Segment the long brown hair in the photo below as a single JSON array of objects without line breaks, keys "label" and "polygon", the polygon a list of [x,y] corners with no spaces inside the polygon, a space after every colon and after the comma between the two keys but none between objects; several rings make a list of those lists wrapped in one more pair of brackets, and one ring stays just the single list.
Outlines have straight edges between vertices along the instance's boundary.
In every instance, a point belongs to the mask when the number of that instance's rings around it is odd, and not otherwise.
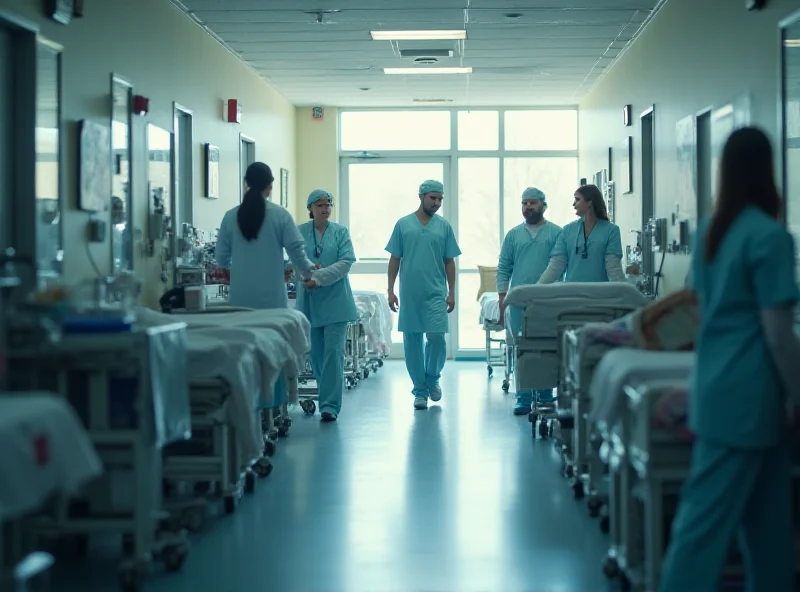
[{"label": "long brown hair", "polygon": [[582,196],[584,200],[591,203],[596,217],[606,221],[610,221],[608,216],[607,209],[602,193],[596,185],[591,184],[579,187],[576,191],[578,193]]},{"label": "long brown hair", "polygon": [[773,164],[773,151],[769,140],[765,133],[754,127],[746,127],[732,132],[725,145],[719,169],[717,201],[706,238],[705,249],[705,258],[707,262],[714,258],[726,233],[741,212],[749,206],[753,206],[761,210],[773,218],[778,219],[782,213],[782,201],[775,183]]}]

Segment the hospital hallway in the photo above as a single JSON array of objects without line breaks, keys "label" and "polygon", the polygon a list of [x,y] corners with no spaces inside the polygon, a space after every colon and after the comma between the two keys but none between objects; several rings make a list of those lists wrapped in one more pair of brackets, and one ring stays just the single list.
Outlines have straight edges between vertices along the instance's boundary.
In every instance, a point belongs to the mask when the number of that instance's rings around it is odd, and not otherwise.
[{"label": "hospital hallway", "polygon": [[[290,435],[280,441],[272,475],[258,482],[255,494],[245,496],[234,515],[210,520],[206,531],[194,536],[190,553],[181,574],[155,573],[145,587],[145,592],[230,592],[278,590],[282,592],[394,591],[459,592],[597,592],[608,589],[600,568],[607,544],[595,521],[589,519],[584,502],[574,501],[550,442],[532,439],[528,418],[512,416],[513,395],[502,394],[502,375],[487,381],[485,363],[448,361],[442,381],[444,400],[425,411],[413,412],[408,378],[402,362],[390,362],[352,391],[347,391],[339,422],[326,425],[296,409]],[[55,591],[107,592],[114,589],[120,544],[93,544],[86,561],[56,570]]]}]

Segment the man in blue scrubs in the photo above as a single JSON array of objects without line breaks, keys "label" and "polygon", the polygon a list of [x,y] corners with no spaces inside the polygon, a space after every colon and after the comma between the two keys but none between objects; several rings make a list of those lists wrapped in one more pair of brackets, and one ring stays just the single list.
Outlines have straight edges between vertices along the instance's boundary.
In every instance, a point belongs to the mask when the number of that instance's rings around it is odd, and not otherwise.
[{"label": "man in blue scrubs", "polygon": [[[547,207],[545,194],[539,188],[529,187],[522,193],[522,213],[526,221],[510,230],[504,240],[499,259],[497,273],[497,289],[499,296],[502,323],[505,315],[504,299],[509,289],[517,286],[536,284],[547,267],[550,259],[550,254],[557,241],[561,231],[560,227],[544,219],[544,214]],[[527,415],[531,410],[534,391],[529,390],[517,391],[514,415]],[[515,338],[521,333],[523,311],[518,307],[510,307],[507,328]],[[552,401],[552,390],[540,390],[535,392],[540,403],[548,403]]]},{"label": "man in blue scrubs", "polygon": [[602,193],[595,185],[586,185],[577,189],[574,195],[574,209],[580,219],[564,226],[551,254],[550,264],[537,283],[548,284],[561,280],[566,271],[565,282],[592,282],[627,281],[621,265],[622,253],[621,237],[619,227],[610,222]]},{"label": "man in blue scrubs", "polygon": [[[435,215],[442,205],[444,186],[440,181],[426,180],[419,188],[420,205],[417,211],[398,220],[386,248],[391,257],[388,272],[388,298],[391,309],[395,312],[400,311],[398,327],[403,334],[405,362],[413,384],[414,408],[420,410],[427,409],[429,399],[439,401],[443,394],[438,382],[445,364],[446,354],[445,336],[449,329],[448,314],[455,309],[455,259],[461,252],[451,226],[443,217]],[[400,272],[400,302],[393,290]]]}]

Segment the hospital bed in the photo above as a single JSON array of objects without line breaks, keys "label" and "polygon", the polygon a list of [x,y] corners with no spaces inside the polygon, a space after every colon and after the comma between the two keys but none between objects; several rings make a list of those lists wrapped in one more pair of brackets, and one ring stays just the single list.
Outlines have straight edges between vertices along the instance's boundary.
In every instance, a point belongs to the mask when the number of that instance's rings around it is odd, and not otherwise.
[{"label": "hospital bed", "polygon": [[[518,391],[524,389],[541,390],[558,388],[558,407],[564,420],[560,425],[565,437],[571,437],[570,422],[580,421],[583,410],[576,402],[568,399],[560,383],[560,374],[564,332],[591,322],[606,322],[617,319],[646,304],[647,300],[634,286],[621,282],[605,282],[601,283],[561,283],[546,285],[519,286],[511,289],[506,296],[505,305],[524,308],[521,335],[508,334],[507,339],[513,340],[515,385]],[[540,406],[536,404],[530,416],[535,438],[538,420],[538,434],[545,439],[553,433],[552,420],[556,418],[555,405]],[[567,414],[563,414],[563,410],[571,407],[573,419]]]},{"label": "hospital bed", "polygon": [[[266,477],[273,468],[267,457],[274,453],[277,432],[286,433],[287,426],[283,424],[276,429],[270,420],[274,401],[274,385],[282,374],[289,386],[289,400],[296,400],[299,370],[309,348],[309,323],[302,314],[293,310],[281,309],[180,315],[187,324],[190,337],[188,369],[193,431],[198,436],[169,450],[165,463],[165,479],[193,483],[203,488],[215,482],[223,499],[226,513],[232,513],[243,492],[253,492],[256,477]],[[143,309],[139,311],[139,322],[156,326],[171,321],[170,316]]]},{"label": "hospital bed", "polygon": [[89,485],[81,496],[58,505],[48,522],[38,526],[60,534],[73,534],[83,538],[102,532],[121,534],[126,557],[119,569],[122,590],[137,590],[146,576],[153,558],[161,559],[169,571],[181,569],[188,552],[186,533],[172,529],[162,512],[162,451],[165,446],[190,437],[191,423],[187,380],[186,325],[180,322],[155,327],[135,327],[126,333],[65,334],[61,340],[33,345],[21,344],[9,349],[8,385],[11,391],[45,390],[57,393],[69,402],[80,418],[105,468],[103,475]]},{"label": "hospital bed", "polygon": [[366,347],[361,365],[367,372],[365,379],[372,372],[376,372],[383,364],[385,359],[389,356],[392,345],[391,334],[393,326],[393,321],[387,298],[383,294],[373,291],[353,291],[354,300],[359,313],[359,321],[362,326],[361,330],[366,338]]},{"label": "hospital bed", "polygon": [[485,354],[488,374],[490,378],[493,374],[493,368],[502,366],[504,370],[504,377],[502,388],[504,392],[508,392],[510,388],[510,379],[513,372],[513,349],[509,347],[505,338],[498,338],[493,335],[506,330],[500,322],[500,309],[499,294],[495,292],[486,292],[481,295],[479,302],[481,310],[479,321],[482,325],[485,332]]},{"label": "hospital bed", "polygon": [[0,482],[0,590],[27,590],[29,585],[35,585],[34,590],[45,590],[47,571],[53,563],[53,557],[46,553],[32,551],[40,546],[31,536],[33,522],[57,500],[78,494],[84,486],[102,473],[103,467],[88,435],[74,411],[64,399],[56,395],[40,392],[21,392],[13,394],[0,394],[0,473],[7,477]]}]

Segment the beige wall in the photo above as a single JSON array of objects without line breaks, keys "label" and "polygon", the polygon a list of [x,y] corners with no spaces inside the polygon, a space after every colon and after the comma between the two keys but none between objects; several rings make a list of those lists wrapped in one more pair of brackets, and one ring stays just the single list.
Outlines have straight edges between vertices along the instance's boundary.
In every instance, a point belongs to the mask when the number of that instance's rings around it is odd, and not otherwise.
[{"label": "beige wall", "polygon": [[[173,100],[191,109],[194,116],[194,221],[197,226],[211,230],[217,227],[225,211],[238,204],[240,183],[239,160],[239,132],[256,139],[256,159],[269,163],[277,177],[280,167],[295,170],[295,108],[236,57],[226,50],[167,0],[106,0],[85,3],[85,16],[64,27],[43,17],[42,0],[0,0],[0,7],[38,23],[44,36],[64,46],[63,63],[63,115],[69,150],[65,157],[63,186],[66,192],[65,225],[65,278],[71,282],[94,275],[84,248],[86,214],[75,209],[75,169],[76,121],[85,118],[108,124],[110,116],[110,74],[114,72],[130,80],[134,86],[134,93],[150,97],[150,113],[145,117],[134,117],[133,192],[135,227],[144,229],[147,211],[146,180],[146,126],[148,122],[172,131]],[[219,146],[221,153],[220,177],[221,197],[218,201],[202,198],[204,171],[201,146],[206,141]],[[151,303],[165,288],[158,278],[160,267],[155,259],[144,260],[137,252],[135,264],[137,275],[145,281],[146,302]],[[243,106],[243,124],[227,124],[222,120],[223,101],[230,98],[239,99]],[[110,272],[110,244],[90,245],[102,273]],[[291,186],[289,210],[295,211],[294,197],[298,192]]]},{"label": "beige wall", "polygon": [[[762,12],[748,12],[740,0],[669,0],[630,49],[580,105],[580,158],[581,176],[590,177],[593,173],[606,167],[608,147],[614,147],[613,165],[615,180],[620,180],[622,143],[627,134],[634,137],[634,194],[622,195],[618,187],[616,201],[617,221],[622,230],[623,244],[636,242],[631,229],[640,227],[641,154],[639,114],[651,105],[655,105],[656,171],[656,216],[670,217],[680,196],[676,195],[676,122],[709,106],[722,106],[749,91],[751,99],[751,122],[765,129],[777,145],[778,39],[778,22],[799,6],[795,0],[772,0]],[[689,256],[668,254],[664,266],[664,293],[682,286],[689,264]],[[625,104],[633,104],[633,127],[622,126],[622,109]]]},{"label": "beige wall", "polygon": [[300,222],[308,218],[306,199],[314,189],[325,189],[334,195],[333,219],[338,221],[339,179],[338,136],[338,108],[325,108],[323,121],[312,120],[312,107],[297,107],[295,116],[296,128],[296,184],[297,188],[296,219]]}]

